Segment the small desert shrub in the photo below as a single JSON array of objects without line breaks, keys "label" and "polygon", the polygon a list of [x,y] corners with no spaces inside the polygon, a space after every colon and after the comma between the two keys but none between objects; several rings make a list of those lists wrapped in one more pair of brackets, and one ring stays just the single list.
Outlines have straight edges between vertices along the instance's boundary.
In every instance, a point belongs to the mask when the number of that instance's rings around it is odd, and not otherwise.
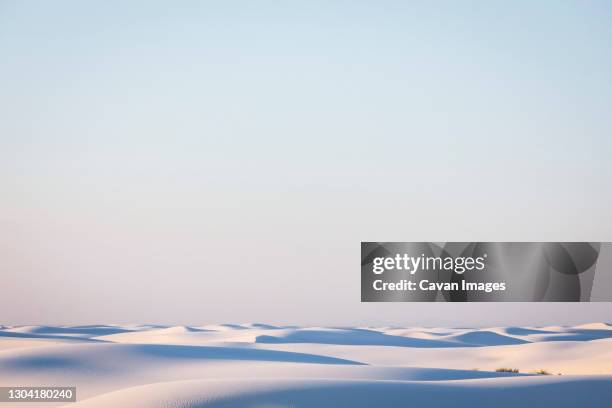
[{"label": "small desert shrub", "polygon": [[519,373],[519,369],[513,368],[498,368],[494,371],[499,372],[515,373]]},{"label": "small desert shrub", "polygon": [[550,375],[552,374],[548,371],[544,369],[540,369],[533,372],[536,374],[545,375]]}]

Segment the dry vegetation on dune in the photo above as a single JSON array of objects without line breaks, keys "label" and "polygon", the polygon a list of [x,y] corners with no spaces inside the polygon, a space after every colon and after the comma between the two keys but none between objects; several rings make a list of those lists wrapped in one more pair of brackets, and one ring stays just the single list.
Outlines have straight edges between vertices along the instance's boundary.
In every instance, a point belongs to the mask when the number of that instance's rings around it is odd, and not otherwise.
[{"label": "dry vegetation on dune", "polygon": [[514,373],[519,373],[520,371],[519,369],[515,368],[502,368],[504,367],[495,369],[495,372]]}]

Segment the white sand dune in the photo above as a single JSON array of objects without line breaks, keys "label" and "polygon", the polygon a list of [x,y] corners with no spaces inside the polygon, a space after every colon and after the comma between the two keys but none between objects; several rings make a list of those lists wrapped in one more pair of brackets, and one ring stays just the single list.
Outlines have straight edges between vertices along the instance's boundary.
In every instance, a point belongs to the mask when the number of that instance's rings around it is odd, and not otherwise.
[{"label": "white sand dune", "polygon": [[[0,332],[0,385],[75,385],[79,403],[67,405],[73,407],[246,407],[429,406],[520,406],[559,407],[579,406],[612,407],[612,329],[605,322],[571,327],[500,327],[472,329],[375,327],[354,328],[294,327],[247,323],[196,326],[112,325],[48,327],[42,326],[1,327]],[[520,369],[518,374],[494,371],[502,367]],[[532,372],[539,369],[562,375],[537,375]],[[2,404],[6,406],[24,407],[19,404]]]},{"label": "white sand dune", "polygon": [[288,330],[282,330],[269,334],[263,334],[256,337],[255,343],[270,343],[274,344],[283,343],[309,343],[326,344],[349,345],[392,346],[414,347],[418,348],[423,347],[455,347],[461,345],[455,342],[443,340],[436,340],[421,338],[414,338],[403,336],[395,336],[373,330],[359,329],[290,329]]},{"label": "white sand dune", "polygon": [[469,331],[463,333],[450,335],[440,338],[449,341],[453,341],[466,346],[496,346],[516,344],[523,344],[529,342],[526,340],[518,339],[518,338],[488,330],[477,330]]},{"label": "white sand dune", "polygon": [[609,407],[612,402],[610,388],[612,377],[585,377],[549,378],[528,378],[431,382],[320,379],[297,379],[201,380],[152,384],[109,393],[71,406],[75,408],[103,408],[114,406],[119,402],[133,408],[273,407],[421,407],[432,406],[516,408],[520,406],[570,408],[589,406],[594,407]]},{"label": "white sand dune", "polygon": [[87,338],[127,332],[132,331],[123,327],[115,326],[99,325],[101,326],[79,326],[61,327],[39,326],[23,326],[11,329],[4,330],[4,333],[17,333],[44,336],[80,337]]}]

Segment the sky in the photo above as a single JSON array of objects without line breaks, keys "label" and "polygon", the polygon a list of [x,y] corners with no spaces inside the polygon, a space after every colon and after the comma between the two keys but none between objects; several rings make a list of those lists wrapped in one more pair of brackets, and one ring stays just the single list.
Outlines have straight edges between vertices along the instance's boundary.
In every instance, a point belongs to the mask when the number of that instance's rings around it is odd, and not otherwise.
[{"label": "sky", "polygon": [[569,324],[612,319],[610,303],[572,304],[360,304],[360,241],[612,241],[612,114],[612,5],[605,1],[478,1],[456,2],[345,1],[107,2],[0,0],[0,300],[0,324],[80,324],[137,322],[179,324],[253,321],[286,324],[343,325],[461,325]]}]

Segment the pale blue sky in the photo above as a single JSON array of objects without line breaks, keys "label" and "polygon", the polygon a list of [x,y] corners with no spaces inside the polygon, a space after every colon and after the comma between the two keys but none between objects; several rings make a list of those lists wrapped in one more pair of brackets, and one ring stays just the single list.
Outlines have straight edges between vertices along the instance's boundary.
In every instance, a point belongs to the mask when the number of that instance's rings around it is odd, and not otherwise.
[{"label": "pale blue sky", "polygon": [[505,324],[612,320],[609,304],[537,305],[539,312],[526,315],[521,305],[469,305],[359,304],[359,241],[542,240],[612,240],[612,113],[612,4],[606,1],[476,2],[162,2],[0,1],[0,232],[1,320],[5,323],[87,323],[138,321],[184,323],[255,320],[299,324]]}]

